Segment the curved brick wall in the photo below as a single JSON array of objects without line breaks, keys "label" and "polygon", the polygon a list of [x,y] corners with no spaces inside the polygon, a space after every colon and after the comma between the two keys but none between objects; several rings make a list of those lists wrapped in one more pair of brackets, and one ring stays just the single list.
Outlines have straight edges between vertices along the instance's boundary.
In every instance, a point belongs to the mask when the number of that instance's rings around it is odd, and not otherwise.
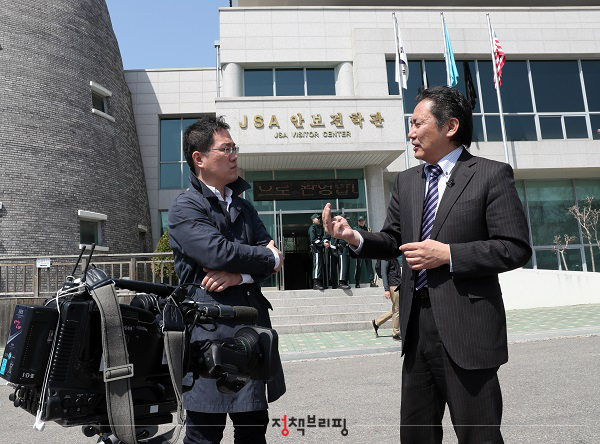
[{"label": "curved brick wall", "polygon": [[[49,2],[30,0],[0,0],[0,156],[0,200],[3,204],[0,214],[0,255],[76,254],[79,242],[79,226],[78,209],[106,214],[109,218],[104,224],[102,245],[110,247],[110,253],[139,252],[141,248],[138,227],[139,223],[150,228],[149,206],[129,90],[125,81],[119,49],[104,0],[56,0]],[[114,123],[91,112],[92,104],[90,80],[113,92],[108,111],[115,119]],[[149,248],[151,232],[146,235]]]}]

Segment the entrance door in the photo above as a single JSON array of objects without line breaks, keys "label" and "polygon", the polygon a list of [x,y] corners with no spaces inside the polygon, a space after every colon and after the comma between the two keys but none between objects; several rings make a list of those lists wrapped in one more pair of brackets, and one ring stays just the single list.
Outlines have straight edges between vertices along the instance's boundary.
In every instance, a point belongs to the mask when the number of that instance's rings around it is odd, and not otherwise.
[{"label": "entrance door", "polygon": [[307,289],[311,288],[312,259],[310,252],[310,244],[308,234],[308,230],[312,222],[310,217],[313,213],[304,213],[284,214],[280,213],[277,218],[280,225],[277,230],[280,234],[280,244],[283,249],[285,259],[280,280],[280,289],[290,290],[299,289]]}]

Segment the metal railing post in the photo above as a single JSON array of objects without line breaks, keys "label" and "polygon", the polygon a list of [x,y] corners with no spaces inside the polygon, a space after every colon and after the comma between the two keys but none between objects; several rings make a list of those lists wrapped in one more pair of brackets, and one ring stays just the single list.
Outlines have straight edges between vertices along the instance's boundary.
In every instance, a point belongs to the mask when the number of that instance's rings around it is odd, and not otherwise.
[{"label": "metal railing post", "polygon": [[130,262],[129,268],[130,268],[129,272],[129,276],[131,280],[137,280],[137,262],[135,257],[131,257]]}]

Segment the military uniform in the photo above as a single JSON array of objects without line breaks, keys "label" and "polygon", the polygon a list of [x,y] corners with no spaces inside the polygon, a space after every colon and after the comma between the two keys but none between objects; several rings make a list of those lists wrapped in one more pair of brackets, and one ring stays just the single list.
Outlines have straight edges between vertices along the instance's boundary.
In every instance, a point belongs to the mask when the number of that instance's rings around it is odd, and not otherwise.
[{"label": "military uniform", "polygon": [[345,240],[332,238],[331,243],[331,249],[334,249],[334,253],[336,256],[336,274],[339,279],[338,284],[339,288],[346,289],[350,289],[350,286],[348,285],[349,273],[349,268],[350,260],[348,244]]},{"label": "military uniform", "polygon": [[[355,280],[355,287],[360,289],[360,280],[363,267],[366,267],[371,288],[372,287],[377,287],[374,281],[374,275],[372,261],[371,259],[358,258],[356,259]],[[357,230],[367,232],[371,232],[371,230],[366,224],[361,227],[359,223]],[[357,220],[366,220],[362,216]]]},{"label": "military uniform", "polygon": [[[324,274],[325,267],[324,266],[324,230],[322,225],[313,223],[309,228],[308,232],[313,265],[311,277],[313,282],[313,289],[323,290]],[[312,215],[311,219],[318,219],[319,215],[316,213]]]}]

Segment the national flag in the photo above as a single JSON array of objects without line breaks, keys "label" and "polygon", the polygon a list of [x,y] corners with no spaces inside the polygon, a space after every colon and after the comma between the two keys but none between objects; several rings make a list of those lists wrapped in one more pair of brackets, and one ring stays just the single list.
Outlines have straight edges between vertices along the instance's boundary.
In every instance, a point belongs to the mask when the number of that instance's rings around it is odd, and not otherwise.
[{"label": "national flag", "polygon": [[506,57],[502,47],[496,34],[492,26],[492,30],[494,49],[494,57],[497,71],[498,81],[499,86],[502,86],[502,70],[506,60]]},{"label": "national flag", "polygon": [[402,37],[399,28],[395,13],[393,13],[393,22],[396,48],[395,59],[395,79],[399,86],[399,93],[402,95],[401,89],[407,89],[407,85],[409,73],[409,70],[407,56],[404,49]]},{"label": "national flag", "polygon": [[463,61],[463,66],[465,77],[466,99],[470,102],[472,110],[475,109],[477,97],[476,89],[473,81],[472,76],[469,65],[469,62]]},{"label": "national flag", "polygon": [[451,42],[448,33],[446,26],[445,20],[442,13],[443,30],[444,34],[445,45],[444,56],[446,65],[447,77],[447,86],[452,87],[456,86],[458,82],[459,75],[457,69],[453,51]]}]

